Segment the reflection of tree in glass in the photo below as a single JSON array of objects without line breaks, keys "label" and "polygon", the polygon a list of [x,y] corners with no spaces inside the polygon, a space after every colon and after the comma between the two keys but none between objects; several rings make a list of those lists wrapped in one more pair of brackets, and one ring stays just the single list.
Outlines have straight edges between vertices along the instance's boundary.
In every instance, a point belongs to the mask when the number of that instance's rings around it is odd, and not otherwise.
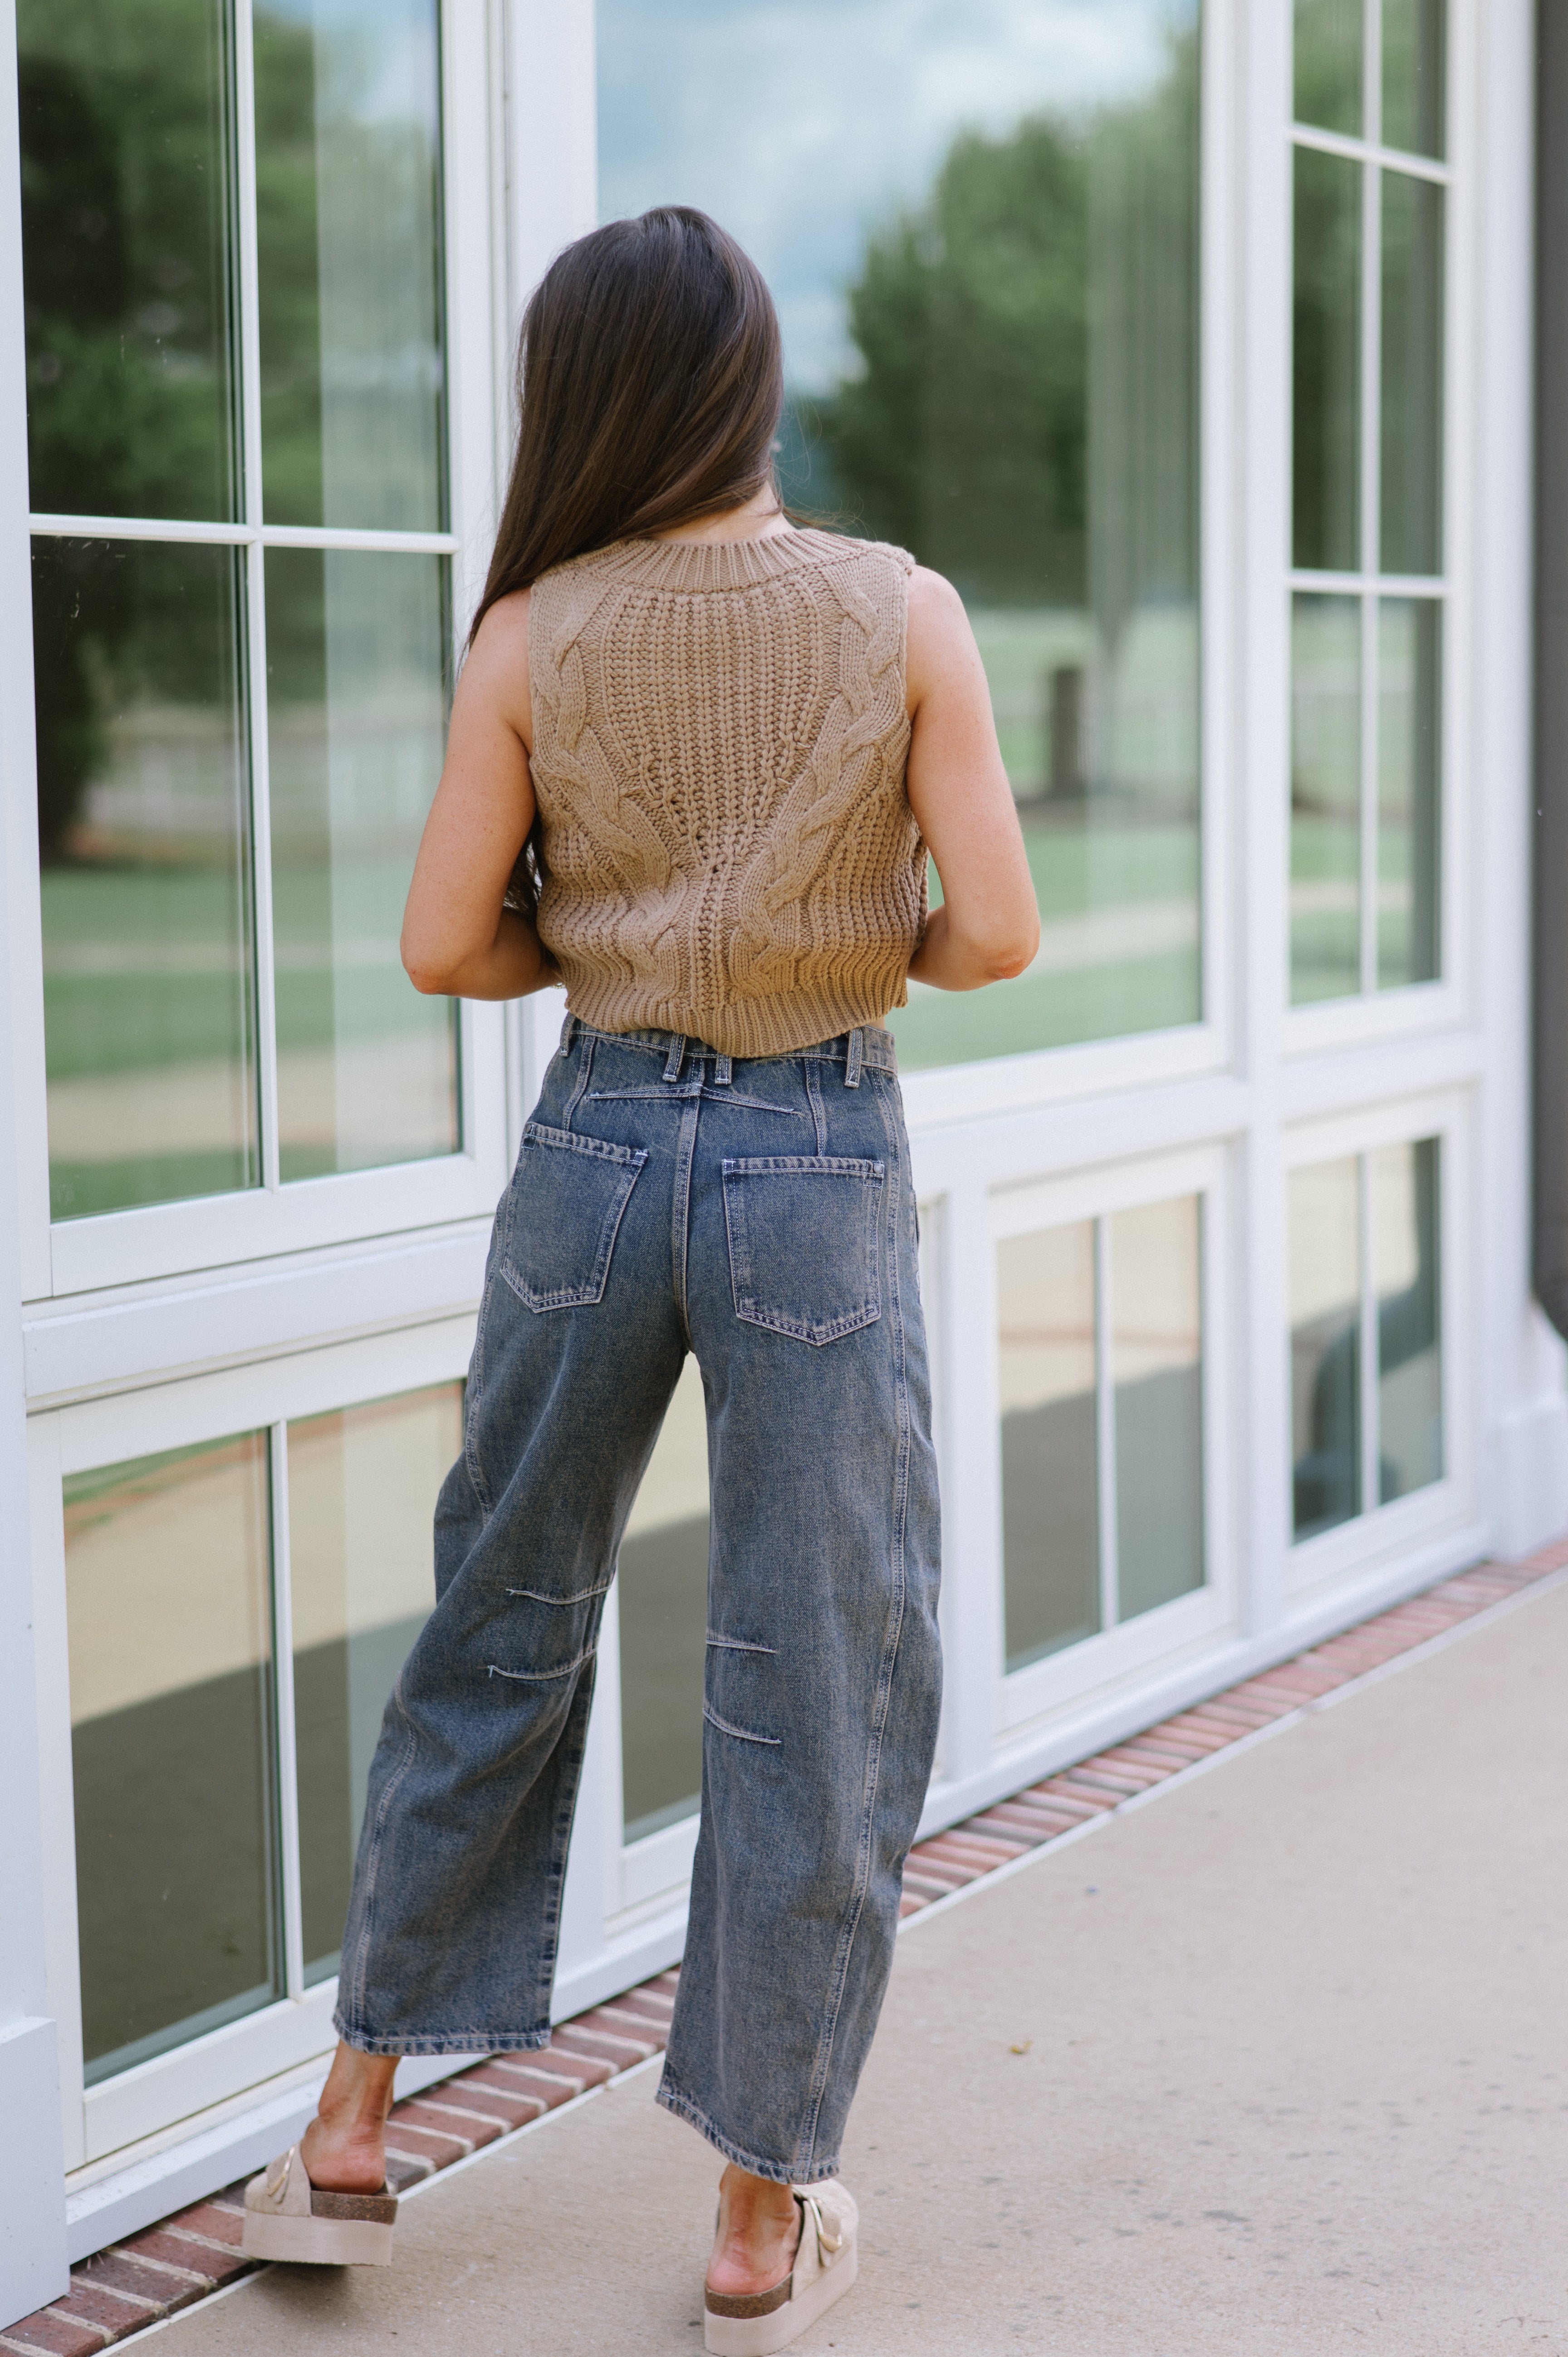
[{"label": "reflection of tree in glass", "polygon": [[1002,139],[961,134],[948,153],[925,209],[875,233],[848,297],[850,328],[862,365],[800,421],[825,444],[838,496],[863,528],[901,543],[954,579],[972,603],[1093,608],[1111,638],[1138,601],[1191,596],[1196,584],[1197,211],[1197,34],[1187,30],[1171,38],[1167,72],[1144,98],[1070,121],[1037,115]]},{"label": "reflection of tree in glass", "polygon": [[310,27],[259,8],[254,16],[258,240],[265,262],[259,283],[264,449],[269,521],[321,522],[320,329],[317,261],[315,42]]},{"label": "reflection of tree in glass", "polygon": [[[226,59],[216,0],[144,0],[111,8],[102,0],[22,0],[19,15],[22,180],[31,506],[39,512],[221,518],[233,514]],[[97,705],[131,624],[121,566],[94,563],[92,594],[84,599],[81,556],[61,544],[35,567],[39,825],[45,859],[65,856],[86,785],[106,759],[107,743]],[[188,660],[188,620],[171,606],[162,625],[147,612],[138,621],[138,644],[170,694]]]},{"label": "reflection of tree in glass", "polygon": [[850,330],[865,365],[821,408],[820,424],[842,493],[868,527],[992,597],[1009,591],[1026,601],[1054,575],[1071,602],[1081,578],[1085,481],[1087,231],[1083,146],[1068,130],[1042,119],[997,142],[964,134],[948,154],[924,218],[904,218],[873,237],[849,301]]},{"label": "reflection of tree in glass", "polygon": [[35,511],[224,519],[235,512],[230,335],[228,73],[221,13],[215,0],[21,0],[18,32],[31,501]]},{"label": "reflection of tree in glass", "polygon": [[413,81],[395,104],[383,84],[407,70],[408,44],[435,38],[428,0],[359,0],[359,11],[316,7],[306,23],[262,6],[254,17],[262,422],[267,521],[412,530],[439,528],[442,518],[442,306],[439,259],[438,133],[435,86]]}]

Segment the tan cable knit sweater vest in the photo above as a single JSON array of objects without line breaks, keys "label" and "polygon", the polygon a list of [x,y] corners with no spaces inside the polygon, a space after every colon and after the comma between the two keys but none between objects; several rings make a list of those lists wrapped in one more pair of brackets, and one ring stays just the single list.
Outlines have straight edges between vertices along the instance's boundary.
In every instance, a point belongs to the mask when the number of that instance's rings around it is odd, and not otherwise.
[{"label": "tan cable knit sweater vest", "polygon": [[562,565],[533,584],[530,613],[534,783],[542,822],[543,873],[538,930],[566,978],[570,1011],[607,1030],[667,1028],[740,1058],[783,1054],[868,1022],[906,1003],[905,972],[926,923],[925,852],[906,796],[905,630],[909,555],[886,545],[806,531],[730,544],[630,540]]}]

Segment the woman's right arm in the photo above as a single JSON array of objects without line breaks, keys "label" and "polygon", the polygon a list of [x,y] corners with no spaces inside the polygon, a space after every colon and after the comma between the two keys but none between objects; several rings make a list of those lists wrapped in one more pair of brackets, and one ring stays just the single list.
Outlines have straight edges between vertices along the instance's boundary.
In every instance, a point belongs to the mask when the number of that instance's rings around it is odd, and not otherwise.
[{"label": "woman's right arm", "polygon": [[410,978],[420,992],[480,999],[516,998],[561,980],[529,918],[502,905],[516,861],[534,821],[535,801],[531,770],[531,683],[528,656],[529,592],[502,598],[488,612],[475,638],[455,694],[444,768],[421,842],[404,916],[400,950]]},{"label": "woman's right arm", "polygon": [[1035,955],[1040,939],[1037,905],[1015,802],[998,746],[985,673],[961,599],[945,577],[918,566],[908,584],[907,674],[911,737],[908,767],[908,799],[942,882],[943,903],[931,913],[923,941],[908,964],[911,976],[940,988],[965,991],[1021,974]]}]

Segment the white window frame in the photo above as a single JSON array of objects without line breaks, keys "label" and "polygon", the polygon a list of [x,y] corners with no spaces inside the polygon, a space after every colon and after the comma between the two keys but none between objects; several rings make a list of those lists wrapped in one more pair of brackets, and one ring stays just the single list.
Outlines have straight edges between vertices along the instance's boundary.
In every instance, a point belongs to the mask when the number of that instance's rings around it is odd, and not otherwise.
[{"label": "white window frame", "polygon": [[[1296,593],[1354,596],[1360,610],[1361,987],[1353,996],[1291,1006],[1289,903],[1279,947],[1285,1054],[1305,1056],[1449,1028],[1475,1014],[1474,935],[1463,857],[1469,802],[1469,604],[1474,406],[1470,356],[1475,328],[1475,146],[1472,113],[1459,97],[1476,93],[1480,34],[1473,0],[1446,0],[1445,127],[1442,160],[1301,124],[1294,118],[1291,27],[1286,21],[1284,121],[1287,225],[1293,221],[1294,158],[1298,147],[1343,157],[1361,167],[1360,529],[1358,568],[1347,573],[1295,569],[1287,523],[1281,572],[1285,729],[1281,791],[1289,810],[1290,603]],[[1381,174],[1388,169],[1444,188],[1443,385],[1441,405],[1442,571],[1405,580],[1380,568],[1380,467]],[[1442,611],[1439,727],[1438,977],[1380,989],[1376,983],[1378,760],[1375,635],[1379,599],[1405,594],[1431,598]],[[1362,0],[1365,25],[1362,96],[1366,126],[1380,121],[1382,0]],[[1294,271],[1294,227],[1287,227],[1284,260],[1287,312]],[[1287,501],[1291,478],[1289,371],[1283,462]],[[1289,873],[1289,823],[1284,826],[1284,873]]]},{"label": "white window frame", "polygon": [[[1471,1107],[1465,1093],[1434,1092],[1382,1101],[1378,1105],[1291,1128],[1283,1139],[1285,1173],[1373,1152],[1380,1147],[1436,1138],[1439,1151],[1439,1340],[1444,1472],[1439,1480],[1387,1503],[1368,1502],[1359,1512],[1317,1535],[1292,1542],[1289,1496],[1285,1500],[1285,1589],[1293,1604],[1316,1599],[1391,1563],[1405,1561],[1476,1527],[1478,1511],[1475,1433],[1477,1414],[1472,1340],[1475,1330],[1473,1254],[1465,1246],[1475,1232]],[[1365,1183],[1361,1189],[1362,1357],[1369,1351],[1365,1303],[1375,1300],[1373,1273],[1368,1260],[1370,1211]],[[1374,1425],[1368,1405],[1369,1381],[1375,1392],[1375,1362],[1362,1365],[1361,1438],[1363,1486]],[[1285,1326],[1283,1348],[1288,1356],[1290,1329]]]},{"label": "white window frame", "polygon": [[[475,1318],[459,1315],[384,1335],[87,1400],[29,1419],[40,1724],[45,1732],[48,1808],[46,1918],[51,2008],[59,2028],[68,2170],[90,2165],[275,2075],[309,2062],[330,2047],[337,1979],[304,1986],[293,1759],[285,1431],[290,1421],[461,1379],[472,1348]],[[278,1695],[278,1794],[285,1996],[261,2008],[84,2090],[70,1741],[69,1642],[62,1483],[73,1474],[260,1429],[272,1440],[273,1655]]]},{"label": "white window frame", "polygon": [[[1288,1008],[1290,36],[1289,0],[1207,0],[1203,70],[1202,368],[1203,1024],[910,1076],[905,1090],[925,1233],[947,1556],[942,1617],[949,1680],[927,1831],[1475,1557],[1485,1549],[1480,1414],[1525,1393],[1503,1366],[1523,1311],[1516,1268],[1517,1050],[1523,990],[1500,931],[1522,905],[1524,815],[1501,846],[1482,826],[1472,783],[1493,761],[1517,784],[1525,675],[1496,677],[1520,560],[1492,511],[1519,472],[1479,432],[1515,414],[1486,367],[1528,297],[1512,268],[1520,171],[1502,144],[1529,42],[1515,26],[1503,100],[1483,76],[1477,0],[1450,0],[1443,904],[1444,981],[1320,1007]],[[78,2023],[59,1485],[71,1436],[102,1431],[100,1462],[179,1442],[221,1398],[262,1400],[223,1431],[302,1413],[306,1363],[338,1367],[338,1406],[391,1392],[390,1365],[432,1367],[477,1300],[489,1220],[509,1146],[556,1041],[562,1000],[551,992],[495,1016],[494,1066],[464,1073],[471,1096],[492,1087],[503,1148],[467,1210],[429,1215],[431,1166],[318,1182],[321,1227],[240,1250],[217,1233],[177,1277],[103,1263],[91,1295],[41,1302],[26,1332],[36,1458],[33,1504],[48,1816],[52,2004]],[[1210,1587],[1106,1636],[1159,1636],[1148,1656],[1111,1663],[1078,1693],[1072,1654],[1003,1674],[996,1438],[973,1405],[994,1383],[993,1221],[1017,1189],[1100,1216],[1152,1170],[1206,1172],[1206,1433]],[[1284,1221],[1294,1163],[1436,1134],[1443,1143],[1444,1482],[1293,1549]],[[551,253],[595,219],[593,0],[446,0],[452,451],[489,481],[453,496],[478,565],[505,457],[510,328]],[[617,1617],[608,1613],[562,1926],[558,2007],[588,2004],[679,1953],[693,1819],[628,1847],[622,1837]],[[123,2129],[149,2152],[316,2069],[329,2037],[317,2012],[294,2048],[260,2016],[143,2067],[142,2093],[99,2091],[91,2163],[76,2031],[71,2155],[89,2179],[124,2164]],[[24,1072],[16,1134],[30,1136],[29,1293],[49,1294],[37,888],[6,911]],[[12,780],[33,775],[26,560],[5,571],[0,732]],[[6,819],[36,877],[30,802],[12,793]],[[1501,203],[1484,288],[1476,278],[1482,206]],[[1220,1614],[1215,1628],[1165,1641],[1187,1606]],[[373,1211],[362,1228],[331,1226],[349,1199]],[[20,514],[16,468],[5,450],[0,497]],[[465,360],[485,347],[484,391]]]},{"label": "white window frame", "polygon": [[[1177,1199],[1199,1200],[1202,1334],[1201,1378],[1205,1577],[1201,1587],[1013,1671],[1005,1668],[1002,1454],[997,1351],[990,1352],[987,1383],[965,1394],[961,1412],[964,1428],[950,1435],[959,1449],[988,1459],[988,1555],[993,1567],[985,1615],[994,1630],[994,1739],[1000,1746],[1024,1741],[1048,1722],[1105,1701],[1159,1661],[1174,1662],[1206,1647],[1236,1620],[1236,1584],[1232,1514],[1225,1488],[1236,1458],[1230,1432],[1234,1360],[1229,1340],[1232,1312],[1225,1238],[1231,1229],[1229,1177],[1224,1149],[1209,1146],[1172,1156],[1043,1179],[992,1194],[987,1320],[996,1331],[996,1247],[1003,1242]],[[1115,1478],[1104,1421],[1113,1377],[1107,1352],[1096,1350],[1101,1488]],[[969,1612],[985,1609],[972,1595]],[[1107,1569],[1101,1554],[1102,1606]]]},{"label": "white window frame", "polygon": [[[12,818],[32,857],[16,861],[6,921],[27,984],[16,1003],[27,1014],[17,1036],[18,1163],[27,1299],[36,1300],[159,1278],[489,1212],[505,1179],[509,1135],[505,1017],[500,1007],[462,1002],[459,1021],[462,1129],[459,1151],[436,1158],[281,1185],[278,1173],[264,648],[264,550],[270,546],[426,551],[446,554],[452,565],[453,658],[458,651],[498,514],[498,373],[493,346],[498,253],[489,143],[489,21],[458,0],[442,5],[445,264],[451,533],[405,534],[263,524],[251,0],[235,0],[242,521],[232,525],[81,517],[32,519],[34,533],[230,545],[244,551],[249,622],[250,807],[254,864],[259,1077],[263,1105],[263,1183],[252,1189],[51,1223],[48,1211],[48,1124],[41,985],[41,920],[36,836],[29,814]],[[14,715],[16,776],[32,776],[31,608],[15,574],[5,607],[3,698]],[[20,283],[0,286],[0,307],[20,342]],[[18,469],[26,505],[26,445],[0,456],[5,469]]]}]

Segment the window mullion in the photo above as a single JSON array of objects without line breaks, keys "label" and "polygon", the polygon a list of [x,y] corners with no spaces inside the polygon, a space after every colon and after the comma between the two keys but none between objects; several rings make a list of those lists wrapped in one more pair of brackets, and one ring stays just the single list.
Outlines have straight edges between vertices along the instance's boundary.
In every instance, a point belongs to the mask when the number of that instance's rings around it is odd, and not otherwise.
[{"label": "window mullion", "polygon": [[1360,1494],[1359,1512],[1364,1515],[1375,1510],[1380,1501],[1378,1398],[1379,1346],[1373,1227],[1373,1200],[1371,1156],[1364,1153],[1358,1157],[1360,1283],[1360,1308],[1359,1338],[1360,1408],[1359,1432]]},{"label": "window mullion", "polygon": [[[250,737],[257,1027],[263,1184],[274,1192],[279,1186],[275,1005],[268,746],[263,550],[258,536],[247,550],[248,720]],[[259,535],[263,511],[262,462],[253,30],[251,0],[235,0],[236,88],[236,148],[239,191],[240,381],[242,506],[246,523]]]},{"label": "window mullion", "polygon": [[1363,995],[1377,992],[1378,981],[1379,902],[1379,603],[1376,590],[1369,586],[1360,601],[1360,658],[1361,689],[1359,721],[1360,791],[1359,811],[1360,892],[1359,913],[1359,951],[1360,985]]},{"label": "window mullion", "polygon": [[[1361,619],[1360,789],[1359,802],[1359,963],[1361,993],[1374,992],[1377,985],[1377,742],[1376,600],[1372,588],[1379,568],[1380,518],[1380,416],[1381,175],[1375,164],[1362,165],[1362,322],[1359,377],[1361,418],[1359,558],[1364,585]],[[1367,0],[1365,100],[1369,133],[1376,130],[1380,102],[1380,0]]]},{"label": "window mullion", "polygon": [[1103,1631],[1116,1627],[1119,1616],[1119,1573],[1117,1538],[1111,1242],[1111,1221],[1101,1216],[1094,1223],[1095,1287],[1096,1452],[1101,1626]]},{"label": "window mullion", "polygon": [[304,1995],[304,1970],[295,1719],[286,1424],[280,1422],[270,1427],[270,1452],[273,1589],[273,1627],[279,1878],[282,1900],[285,1995],[295,2000]]}]

